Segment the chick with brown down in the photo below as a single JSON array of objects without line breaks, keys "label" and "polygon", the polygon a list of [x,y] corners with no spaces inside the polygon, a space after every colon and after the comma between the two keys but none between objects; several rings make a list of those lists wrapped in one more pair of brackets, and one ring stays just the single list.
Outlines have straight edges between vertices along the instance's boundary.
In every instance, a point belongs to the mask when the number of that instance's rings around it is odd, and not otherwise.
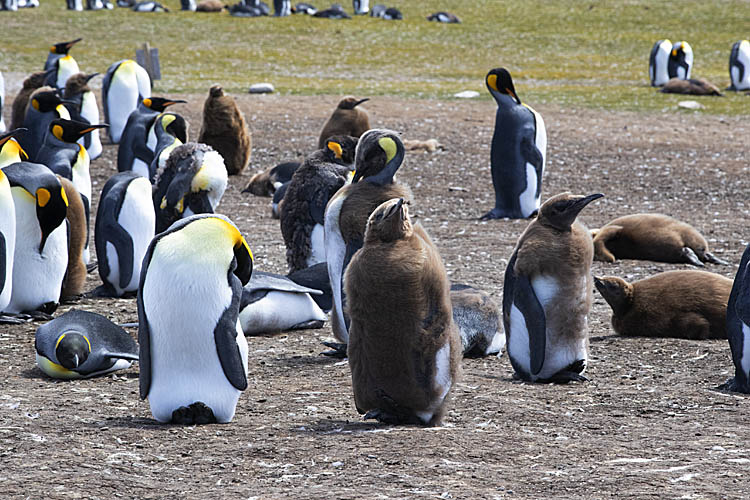
[{"label": "chick with brown down", "polygon": [[349,96],[342,99],[324,126],[319,136],[318,149],[323,149],[328,138],[335,135],[349,135],[358,138],[363,134],[370,129],[369,118],[368,112],[363,108],[357,107],[361,104],[369,100],[369,98],[359,100],[353,97]]},{"label": "chick with brown down", "polygon": [[223,157],[228,175],[236,175],[242,172],[251,160],[251,134],[243,116],[232,96],[225,95],[221,85],[213,85],[209,92],[209,96],[205,102],[203,112],[203,121],[198,142],[209,145]]},{"label": "chick with brown down", "polygon": [[68,205],[66,216],[69,225],[68,250],[68,265],[62,285],[61,300],[75,298],[83,293],[87,272],[87,267],[83,259],[83,255],[87,234],[87,220],[81,195],[70,180],[61,176],[57,175],[66,194]]}]

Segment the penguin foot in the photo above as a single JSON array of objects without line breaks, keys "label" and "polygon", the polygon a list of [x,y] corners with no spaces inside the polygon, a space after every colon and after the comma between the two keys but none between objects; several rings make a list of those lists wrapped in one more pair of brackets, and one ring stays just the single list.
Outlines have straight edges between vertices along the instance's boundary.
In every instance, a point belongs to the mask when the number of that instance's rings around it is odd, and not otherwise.
[{"label": "penguin foot", "polygon": [[34,312],[40,312],[50,317],[48,319],[52,319],[51,315],[57,310],[59,303],[57,302],[51,301],[46,303],[45,303],[36,311],[28,312],[28,314],[34,315]]},{"label": "penguin foot", "polygon": [[290,328],[291,330],[308,329],[317,329],[322,328],[325,323],[325,320],[312,320],[304,322],[295,325]]},{"label": "penguin foot", "polygon": [[84,294],[85,297],[96,298],[114,298],[118,297],[114,290],[108,286],[103,284],[88,292]]},{"label": "penguin foot", "polygon": [[363,420],[374,419],[382,423],[392,425],[420,425],[425,426],[424,422],[414,415],[409,415],[395,414],[379,409],[372,409],[365,413]]},{"label": "penguin foot", "polygon": [[586,382],[590,380],[587,377],[579,373],[572,371],[564,370],[557,373],[545,381],[546,382],[551,383],[566,384],[570,382]]},{"label": "penguin foot", "polygon": [[0,324],[21,324],[29,322],[33,320],[32,316],[25,314],[17,314],[5,313],[0,316]]},{"label": "penguin foot", "polygon": [[732,377],[722,384],[715,388],[718,390],[732,392],[743,393],[747,394],[750,393],[750,388],[743,386],[741,383],[737,382],[736,378]]},{"label": "penguin foot", "polygon": [[88,273],[90,273],[97,269],[98,265],[98,263],[94,262],[95,263],[90,263],[86,266],[87,272]]},{"label": "penguin foot", "polygon": [[729,265],[729,262],[726,261],[722,259],[720,259],[711,253],[709,252],[705,252],[705,255],[707,262],[714,264],[723,265]]},{"label": "penguin foot", "polygon": [[704,265],[692,249],[688,247],[684,247],[681,252],[687,263],[700,267],[704,267]]},{"label": "penguin foot", "polygon": [[212,410],[208,406],[201,402],[195,402],[188,406],[183,406],[173,411],[171,423],[182,425],[199,425],[217,423],[217,421]]},{"label": "penguin foot", "polygon": [[504,218],[508,218],[507,216],[502,213],[499,209],[495,208],[493,208],[493,209],[486,213],[480,217],[480,220],[490,220]]},{"label": "penguin foot", "polygon": [[329,347],[333,350],[323,352],[320,354],[327,356],[336,358],[343,359],[347,357],[347,344],[343,343],[329,342],[323,342],[321,343],[327,347]]}]

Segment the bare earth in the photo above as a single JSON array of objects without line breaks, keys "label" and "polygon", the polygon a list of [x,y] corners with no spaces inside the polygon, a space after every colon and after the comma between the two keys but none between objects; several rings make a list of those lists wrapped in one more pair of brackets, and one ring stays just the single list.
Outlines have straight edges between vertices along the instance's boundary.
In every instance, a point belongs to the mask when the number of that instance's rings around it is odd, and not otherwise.
[{"label": "bare earth", "polygon": [[[35,367],[33,341],[36,324],[2,328],[0,335],[0,486],[3,497],[56,498],[248,498],[747,498],[750,494],[750,432],[747,425],[748,399],[713,390],[733,373],[728,342],[617,338],[610,327],[610,308],[596,292],[590,318],[590,383],[563,385],[534,385],[513,381],[507,356],[464,361],[464,378],[457,387],[443,428],[390,427],[362,420],[354,408],[347,363],[320,356],[322,339],[330,338],[330,328],[250,338],[249,387],[242,396],[232,424],[191,427],[159,425],[151,418],[148,403],[138,398],[138,366],[105,378],[70,382],[51,381]],[[607,196],[583,210],[581,221],[594,228],[617,216],[638,212],[662,212],[690,222],[706,235],[714,252],[733,265],[708,269],[733,278],[748,236],[750,178],[747,157],[748,119],[711,117],[673,110],[658,115],[541,108],[550,135],[543,198],[567,190],[582,194],[600,192]],[[448,150],[433,154],[408,154],[399,174],[415,191],[414,212],[438,245],[452,280],[485,288],[500,304],[506,259],[528,221],[477,221],[494,204],[488,158],[496,108],[493,102],[456,102],[376,98],[367,104],[373,125],[397,129],[410,139],[437,138]],[[253,129],[252,171],[301,156],[316,144],[318,131],[340,97],[241,96],[237,97]],[[256,270],[285,272],[284,248],[277,221],[270,218],[270,199],[241,195],[250,171],[231,179],[219,209],[237,223],[254,251]],[[137,322],[135,300],[86,299],[59,307],[58,314],[74,307],[100,312],[117,322]],[[594,265],[595,274],[640,279],[660,271],[690,266],[629,261]],[[116,170],[116,147],[105,145],[105,154],[91,166],[95,194]],[[186,95],[191,104],[174,107],[192,123],[191,137],[197,137],[204,95]],[[87,290],[100,284],[97,272],[89,275]]]}]

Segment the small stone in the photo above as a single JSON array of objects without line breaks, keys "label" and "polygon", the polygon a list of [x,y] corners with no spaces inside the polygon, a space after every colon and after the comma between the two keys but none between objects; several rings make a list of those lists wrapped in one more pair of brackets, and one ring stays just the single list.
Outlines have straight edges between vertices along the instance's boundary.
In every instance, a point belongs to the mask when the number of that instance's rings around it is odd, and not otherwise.
[{"label": "small stone", "polygon": [[251,85],[249,89],[249,93],[253,94],[274,93],[275,89],[272,83],[257,83],[252,85]]},{"label": "small stone", "polygon": [[702,107],[705,107],[696,101],[690,100],[688,101],[682,101],[678,102],[678,107],[694,110],[704,108]]},{"label": "small stone", "polygon": [[455,94],[454,93],[454,97],[467,99],[474,98],[478,97],[480,94],[479,92],[471,90],[467,90],[465,91],[459,92]]}]

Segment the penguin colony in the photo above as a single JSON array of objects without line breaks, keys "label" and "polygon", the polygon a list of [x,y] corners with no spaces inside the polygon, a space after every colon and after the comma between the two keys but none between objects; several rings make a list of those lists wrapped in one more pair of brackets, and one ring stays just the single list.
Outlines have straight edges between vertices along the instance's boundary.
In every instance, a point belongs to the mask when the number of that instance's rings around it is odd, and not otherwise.
[{"label": "penguin colony", "polygon": [[[8,321],[53,314],[61,300],[82,294],[86,271],[92,191],[88,148],[102,152],[96,130],[107,127],[111,144],[118,144],[118,172],[109,179],[99,195],[94,239],[102,286],[95,294],[122,297],[138,293],[138,347],[128,333],[97,314],[73,310],[39,327],[35,337],[36,361],[42,372],[57,378],[82,378],[108,373],[139,361],[140,393],[157,421],[182,424],[227,423],[233,419],[239,396],[248,386],[248,345],[245,335],[296,328],[320,328],[330,307],[336,355],[348,357],[357,412],[387,424],[440,425],[461,370],[461,355],[501,355],[505,345],[516,377],[528,382],[584,382],[588,358],[588,320],[594,284],[613,310],[612,324],[616,334],[693,338],[728,338],[737,373],[723,388],[750,393],[750,245],[744,254],[735,281],[702,271],[670,271],[631,284],[618,277],[592,278],[591,261],[635,258],[697,265],[726,264],[709,252],[705,238],[689,225],[657,213],[621,216],[592,234],[576,219],[584,208],[604,195],[557,194],[541,203],[547,139],[543,117],[520,100],[508,70],[496,67],[485,76],[485,84],[498,105],[490,156],[496,206],[481,219],[536,217],[520,236],[505,269],[501,312],[484,291],[450,283],[437,248],[425,230],[408,216],[413,192],[395,178],[407,155],[398,132],[370,128],[368,112],[357,106],[368,99],[343,98],[321,131],[318,145],[290,177],[268,173],[251,192],[266,195],[288,181],[279,209],[290,271],[289,277],[253,271],[253,254],[232,220],[215,212],[231,175],[240,173],[250,161],[250,132],[235,102],[217,84],[208,91],[199,142],[188,142],[186,120],[165,108],[184,101],[152,96],[149,76],[134,61],[122,60],[109,67],[103,85],[104,124],[100,122],[95,99],[87,83],[97,74],[83,74],[68,52],[80,39],[53,45],[43,72],[29,76],[16,99],[12,124],[24,125],[0,136],[0,307]],[[665,87],[689,80],[693,58],[689,43],[663,40],[653,46],[649,73],[652,85]],[[750,44],[743,40],[733,46],[729,64],[733,91],[746,89]],[[355,1],[355,13],[400,20],[397,9]],[[279,17],[292,12],[289,1],[273,3]],[[430,17],[441,22],[459,23],[456,16],[441,12]],[[134,10],[159,10],[156,2],[140,2]],[[326,306],[315,297],[328,294]]]}]

